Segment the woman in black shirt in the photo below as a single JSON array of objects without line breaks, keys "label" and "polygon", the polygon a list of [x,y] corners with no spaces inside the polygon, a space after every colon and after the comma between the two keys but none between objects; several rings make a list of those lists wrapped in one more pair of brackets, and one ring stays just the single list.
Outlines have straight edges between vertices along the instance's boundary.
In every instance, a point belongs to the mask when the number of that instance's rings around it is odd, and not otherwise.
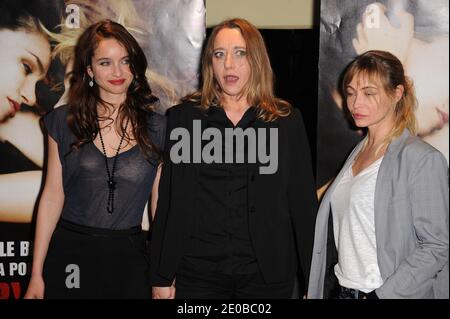
[{"label": "woman in black shirt", "polygon": [[300,113],[287,102],[275,97],[273,93],[273,75],[262,36],[254,26],[242,19],[232,19],[222,23],[213,30],[206,45],[202,62],[203,87],[183,104],[169,109],[167,143],[159,191],[160,196],[152,230],[151,257],[151,279],[154,298],[290,298],[293,293],[294,282],[297,274],[306,282],[310,264],[317,199],[315,194],[309,147]]}]

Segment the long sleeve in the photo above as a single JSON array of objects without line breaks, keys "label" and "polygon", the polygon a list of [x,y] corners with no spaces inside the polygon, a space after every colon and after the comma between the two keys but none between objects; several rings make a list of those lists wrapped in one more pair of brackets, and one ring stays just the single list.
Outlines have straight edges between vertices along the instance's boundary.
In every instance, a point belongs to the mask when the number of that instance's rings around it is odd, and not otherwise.
[{"label": "long sleeve", "polygon": [[310,149],[302,118],[298,109],[293,109],[294,120],[293,122],[294,126],[290,132],[295,135],[289,137],[292,142],[290,145],[292,154],[292,162],[289,169],[290,173],[288,191],[288,196],[291,218],[295,231],[297,251],[303,274],[303,279],[307,289],[313,248],[315,222],[318,205],[312,168]]},{"label": "long sleeve", "polygon": [[169,213],[170,208],[171,186],[172,164],[170,158],[170,152],[171,146],[170,133],[173,126],[172,118],[170,115],[170,108],[167,113],[167,124],[165,133],[165,137],[163,159],[163,165],[158,190],[158,198],[155,216],[151,229],[150,272],[150,279],[151,285],[160,287],[169,286],[172,284],[172,279],[162,277],[158,273],[158,271],[163,244],[166,223]]},{"label": "long sleeve", "polygon": [[416,247],[409,256],[400,263],[395,271],[375,293],[382,298],[410,298],[420,296],[421,292],[428,291],[427,287],[442,269],[447,272],[447,276],[443,276],[448,284],[449,220],[449,205],[448,170],[446,162],[442,155],[438,151],[427,152],[420,160],[411,172],[408,181],[408,190],[411,209],[411,214],[413,225],[417,240]]}]

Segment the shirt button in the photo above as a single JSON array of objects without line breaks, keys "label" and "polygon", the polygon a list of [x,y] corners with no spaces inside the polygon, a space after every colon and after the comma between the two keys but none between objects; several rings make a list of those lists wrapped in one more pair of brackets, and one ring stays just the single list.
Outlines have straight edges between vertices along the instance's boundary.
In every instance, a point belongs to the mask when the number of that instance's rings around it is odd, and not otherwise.
[{"label": "shirt button", "polygon": [[255,176],[253,175],[250,176],[250,181],[253,182],[254,182],[255,178]]},{"label": "shirt button", "polygon": [[249,209],[250,214],[251,213],[254,213],[255,211],[255,207],[253,206],[252,205]]}]

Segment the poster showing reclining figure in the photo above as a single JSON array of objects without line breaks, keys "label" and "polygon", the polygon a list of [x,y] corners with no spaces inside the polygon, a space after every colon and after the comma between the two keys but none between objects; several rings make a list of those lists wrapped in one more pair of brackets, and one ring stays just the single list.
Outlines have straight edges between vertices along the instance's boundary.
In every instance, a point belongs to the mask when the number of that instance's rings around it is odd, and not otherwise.
[{"label": "poster showing reclining figure", "polygon": [[362,136],[362,131],[353,126],[346,113],[346,109],[338,88],[340,76],[350,61],[358,55],[370,50],[382,50],[391,52],[398,57],[403,64],[407,75],[414,82],[418,105],[416,112],[419,136],[443,153],[448,162],[449,126],[448,122],[449,100],[449,2],[445,0],[426,1],[422,0],[385,0],[376,2],[368,0],[357,1],[353,0],[322,0],[321,6],[318,115],[317,144],[317,180],[318,194],[321,195],[342,166],[350,152]]}]

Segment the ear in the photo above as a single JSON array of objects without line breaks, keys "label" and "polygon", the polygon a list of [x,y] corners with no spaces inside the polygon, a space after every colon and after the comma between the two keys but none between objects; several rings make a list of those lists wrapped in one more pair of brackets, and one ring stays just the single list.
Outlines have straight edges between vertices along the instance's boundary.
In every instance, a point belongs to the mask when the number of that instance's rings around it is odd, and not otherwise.
[{"label": "ear", "polygon": [[403,96],[404,92],[404,86],[402,85],[398,85],[395,90],[395,101],[396,103],[400,101]]},{"label": "ear", "polygon": [[92,67],[89,65],[87,68],[87,72],[88,74],[91,78],[94,77],[94,74],[92,70]]}]

